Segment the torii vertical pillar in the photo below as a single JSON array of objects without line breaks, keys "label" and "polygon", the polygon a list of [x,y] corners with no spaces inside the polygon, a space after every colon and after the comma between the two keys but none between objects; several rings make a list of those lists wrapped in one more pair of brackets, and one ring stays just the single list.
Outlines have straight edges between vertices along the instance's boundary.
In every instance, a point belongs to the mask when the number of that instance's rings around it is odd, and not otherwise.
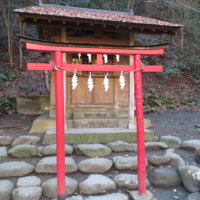
[{"label": "torii vertical pillar", "polygon": [[55,78],[56,106],[56,134],[57,162],[57,199],[60,200],[65,200],[66,195],[65,194],[65,134],[64,136],[65,132],[64,111],[64,95],[63,76],[63,69],[58,69],[63,67],[63,61],[62,52],[58,51],[57,50],[54,54],[55,64],[59,68],[55,71]]},{"label": "torii vertical pillar", "polygon": [[142,87],[142,83],[141,66],[141,56],[139,55],[134,55],[134,70],[139,70],[134,73],[135,85],[136,106],[137,128],[137,136],[138,156],[138,191],[141,196],[146,196],[146,169],[145,150],[145,139],[144,128],[143,109],[143,102]]}]

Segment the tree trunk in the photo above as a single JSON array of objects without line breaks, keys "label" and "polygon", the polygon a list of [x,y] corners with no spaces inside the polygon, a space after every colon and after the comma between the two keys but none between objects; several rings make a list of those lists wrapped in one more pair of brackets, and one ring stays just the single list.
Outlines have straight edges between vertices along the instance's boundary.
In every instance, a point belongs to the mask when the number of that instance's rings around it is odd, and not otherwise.
[{"label": "tree trunk", "polygon": [[183,50],[184,46],[184,28],[182,26],[181,31],[181,50]]}]

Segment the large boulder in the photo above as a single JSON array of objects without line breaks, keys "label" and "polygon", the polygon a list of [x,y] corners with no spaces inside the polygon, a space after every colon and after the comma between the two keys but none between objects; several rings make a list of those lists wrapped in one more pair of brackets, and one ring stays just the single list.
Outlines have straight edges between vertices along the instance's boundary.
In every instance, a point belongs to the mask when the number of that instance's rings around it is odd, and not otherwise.
[{"label": "large boulder", "polygon": [[198,192],[197,192],[190,194],[187,198],[187,200],[200,200],[200,193]]},{"label": "large boulder", "polygon": [[195,166],[189,165],[191,166],[179,167],[179,173],[181,177],[183,184],[188,191],[192,193],[195,192],[199,192],[200,190],[200,168],[199,168]]},{"label": "large boulder", "polygon": [[8,151],[8,154],[11,154],[12,156],[20,158],[27,157],[37,156],[38,154],[38,150],[37,146],[33,145],[20,145],[16,146],[12,148]]},{"label": "large boulder", "polygon": [[[138,188],[138,176],[133,174],[120,174],[116,176],[115,177],[114,179],[119,189],[120,188],[136,189]],[[146,187],[150,186],[149,185],[149,182],[147,178],[146,180]]]},{"label": "large boulder", "polygon": [[[138,161],[137,156],[124,157],[120,156],[117,156],[113,157],[113,160],[115,168],[119,170],[123,170],[127,169],[132,170],[136,170],[138,167]],[[146,158],[146,166],[148,166],[148,163]]]},{"label": "large boulder", "polygon": [[167,149],[168,147],[168,145],[166,143],[162,142],[147,142],[146,141],[145,146],[146,151],[152,151],[162,149]]},{"label": "large boulder", "polygon": [[166,164],[170,162],[170,158],[167,156],[166,155],[162,156],[151,155],[148,159],[148,162],[152,165],[157,166]]},{"label": "large boulder", "polygon": [[169,188],[178,186],[181,182],[180,176],[179,175],[177,169],[173,168],[156,168],[158,169],[154,169],[149,173],[148,177],[151,184],[156,187],[160,187]]},{"label": "large boulder", "polygon": [[185,161],[178,155],[172,152],[168,152],[163,156],[166,156],[170,158],[172,165],[178,168],[178,167],[182,167],[185,166]]},{"label": "large boulder", "polygon": [[116,183],[111,179],[105,176],[101,175],[94,175],[92,174],[84,181],[79,184],[79,189],[81,194],[93,194],[102,193],[106,193],[107,190],[116,189]]},{"label": "large boulder", "polygon": [[11,181],[7,180],[0,180],[0,200],[11,200],[12,194],[13,189],[14,191],[14,185]]},{"label": "large boulder", "polygon": [[0,157],[5,157],[7,154],[7,147],[0,147]]},{"label": "large boulder", "polygon": [[12,193],[12,199],[15,200],[40,200],[40,198],[42,195],[43,189],[40,187],[22,187],[15,189]]},{"label": "large boulder", "polygon": [[23,177],[18,179],[17,183],[16,187],[17,185],[17,189],[19,187],[39,187],[41,185],[41,181],[38,177],[32,176],[26,176],[28,177]]},{"label": "large boulder", "polygon": [[199,164],[200,162],[200,148],[197,148],[195,151],[196,160]]},{"label": "large boulder", "polygon": [[160,141],[166,143],[167,144],[169,148],[180,148],[181,144],[182,144],[182,140],[178,137],[172,136],[162,136],[160,139]]},{"label": "large boulder", "polygon": [[12,142],[11,147],[14,147],[18,145],[29,144],[34,144],[38,142],[39,140],[40,142],[40,137],[36,136],[20,136],[20,137],[16,139]]},{"label": "large boulder", "polygon": [[196,148],[200,148],[200,140],[196,139],[192,140],[183,141],[182,145],[182,149],[189,150],[195,150]]},{"label": "large boulder", "polygon": [[[53,178],[55,179],[51,179],[46,181],[42,184],[43,191],[44,189],[44,194],[45,196],[50,198],[55,199],[57,198],[57,178]],[[66,194],[65,192],[66,196],[67,196],[74,193],[74,192],[77,188],[78,186],[78,182],[76,180],[66,177],[65,178],[65,188]]]},{"label": "large boulder", "polygon": [[137,144],[133,143],[128,143],[121,141],[117,141],[115,142],[111,142],[106,145],[111,149],[113,149],[111,150],[115,152],[119,152],[130,151],[137,152]]},{"label": "large boulder", "polygon": [[12,143],[13,137],[9,136],[0,136],[0,145],[5,146],[10,145]]},{"label": "large boulder", "polygon": [[121,193],[112,193],[114,194],[109,194],[101,196],[91,196],[87,198],[85,199],[87,200],[128,200],[128,197],[125,195]]},{"label": "large boulder", "polygon": [[103,157],[111,154],[111,149],[104,145],[98,144],[82,144],[75,146],[74,149],[75,152],[80,155],[84,155],[88,157]]},{"label": "large boulder", "polygon": [[34,166],[27,163],[23,161],[16,161],[12,162],[7,162],[0,164],[0,175],[1,179],[3,177],[10,177],[14,176],[18,177],[25,176],[29,174],[35,170],[35,167]]},{"label": "large boulder", "polygon": [[78,164],[78,168],[81,172],[86,173],[104,173],[108,171],[112,167],[113,163],[111,160],[103,158],[89,158],[91,159],[87,159],[82,161]]},{"label": "large boulder", "polygon": [[[36,173],[57,173],[57,157],[55,156],[51,156],[53,157],[48,157],[44,158],[38,162],[37,166],[36,164],[36,170],[35,168]],[[77,167],[76,163],[75,162],[72,158],[68,157],[65,157],[65,173],[69,173],[76,172],[78,168]]]},{"label": "large boulder", "polygon": [[[45,156],[55,156],[57,153],[56,144],[52,144],[54,145],[45,146],[42,150],[41,153]],[[73,152],[73,148],[69,145],[65,144],[65,155],[71,155]]]}]

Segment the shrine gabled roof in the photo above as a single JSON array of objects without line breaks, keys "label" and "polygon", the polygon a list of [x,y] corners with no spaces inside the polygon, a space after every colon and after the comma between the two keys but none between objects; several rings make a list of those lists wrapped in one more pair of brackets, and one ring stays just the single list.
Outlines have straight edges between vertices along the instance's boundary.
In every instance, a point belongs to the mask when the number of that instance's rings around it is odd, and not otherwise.
[{"label": "shrine gabled roof", "polygon": [[23,14],[45,15],[47,16],[66,17],[66,18],[96,20],[107,21],[114,22],[134,24],[149,25],[153,25],[169,27],[176,27],[178,28],[182,26],[182,25],[164,21],[162,21],[155,19],[141,16],[137,16],[129,13],[123,12],[108,11],[93,9],[89,9],[79,8],[64,6],[57,6],[53,5],[43,4],[43,6],[35,6],[18,9],[14,10],[17,12]]}]

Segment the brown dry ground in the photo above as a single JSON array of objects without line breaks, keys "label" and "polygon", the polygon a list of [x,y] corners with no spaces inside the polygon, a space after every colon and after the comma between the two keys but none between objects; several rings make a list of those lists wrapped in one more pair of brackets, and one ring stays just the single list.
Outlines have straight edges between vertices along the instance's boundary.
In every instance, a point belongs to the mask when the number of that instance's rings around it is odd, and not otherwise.
[{"label": "brown dry ground", "polygon": [[[200,112],[193,110],[185,110],[183,111],[168,111],[163,113],[159,113],[155,112],[153,113],[145,114],[145,118],[151,119],[153,126],[152,128],[157,136],[170,135],[174,135],[179,137],[184,140],[193,139],[200,139],[200,130],[193,126],[200,123]],[[33,121],[37,116],[24,116],[16,114],[10,115],[3,114],[5,115],[0,116],[0,126],[9,126],[18,125],[23,126],[26,130],[1,130],[0,135],[8,135],[17,138],[22,135],[29,135],[28,133],[31,127]],[[183,186],[168,189],[157,188],[150,186],[150,190],[154,193],[158,200],[166,200],[173,199],[173,196],[178,196],[180,200],[186,200],[189,193],[185,190]],[[176,149],[174,152],[182,156],[185,161],[192,165],[195,163],[195,165],[200,167],[200,165],[195,162],[195,156],[193,151],[185,151],[181,149]],[[42,157],[23,158],[23,159],[16,158],[9,156],[1,159],[1,163],[9,161],[18,161],[22,160],[35,166]],[[136,171],[125,170],[121,171],[116,171],[113,166],[112,169],[108,172],[104,174],[113,179],[117,174],[128,173],[135,174],[138,172]],[[75,179],[80,182],[86,179],[90,174],[84,174],[80,172],[75,173],[67,174],[68,177]],[[49,179],[56,177],[56,174],[39,174],[33,173],[30,175],[34,175],[40,178],[43,182]],[[127,155],[132,156],[136,156],[136,153],[128,152],[124,152],[120,153],[113,153],[109,156],[106,156],[106,158],[111,159],[115,156],[119,155],[123,156]],[[157,151],[149,151],[145,153],[147,157],[154,154],[159,155],[163,155],[166,151],[161,150]],[[87,157],[76,155],[75,152],[72,156],[76,163],[78,163],[83,160],[87,158]],[[11,178],[1,178],[0,180],[11,180],[15,185],[18,179],[16,176]],[[126,189],[118,189],[114,191],[107,191],[110,193],[116,192],[120,192],[120,191],[125,193]],[[41,138],[41,142],[36,144],[40,147],[44,133],[42,134],[30,134],[33,135],[39,135]],[[50,199],[43,196],[42,195],[41,200],[48,200]],[[147,173],[151,170],[147,167]],[[176,189],[178,191],[176,193],[172,190]]]}]

